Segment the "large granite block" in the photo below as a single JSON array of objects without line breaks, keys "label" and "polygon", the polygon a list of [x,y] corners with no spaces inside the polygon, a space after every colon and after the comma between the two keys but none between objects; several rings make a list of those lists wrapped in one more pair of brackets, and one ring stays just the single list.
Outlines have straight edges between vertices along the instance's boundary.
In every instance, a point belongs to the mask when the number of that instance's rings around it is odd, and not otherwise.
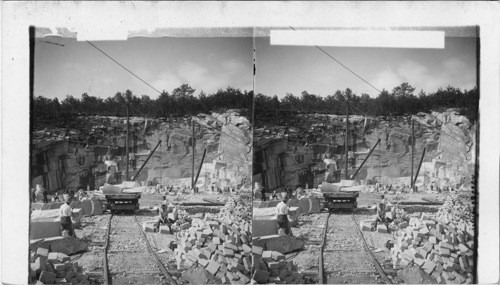
[{"label": "large granite block", "polygon": [[53,237],[44,239],[39,242],[38,247],[50,248],[50,252],[56,252],[65,254],[70,255],[82,251],[88,250],[88,245],[77,237],[65,237],[59,236],[57,237]]},{"label": "large granite block", "polygon": [[285,235],[270,235],[266,236],[262,236],[253,240],[253,245],[261,247],[268,251],[276,251],[284,254],[304,247],[304,243],[293,236]]},{"label": "large granite block", "polygon": [[255,237],[273,235],[277,234],[277,224],[276,217],[274,216],[255,216],[253,217],[252,226],[252,236]]},{"label": "large granite block", "polygon": [[61,235],[60,227],[60,223],[59,219],[55,219],[52,221],[32,221],[30,222],[30,226],[29,233],[30,239],[40,239],[45,238],[56,237]]}]

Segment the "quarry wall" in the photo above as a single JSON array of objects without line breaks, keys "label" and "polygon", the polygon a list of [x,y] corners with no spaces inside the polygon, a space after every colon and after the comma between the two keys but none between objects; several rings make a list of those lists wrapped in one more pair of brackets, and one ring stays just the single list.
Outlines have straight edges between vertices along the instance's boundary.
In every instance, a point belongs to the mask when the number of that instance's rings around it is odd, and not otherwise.
[{"label": "quarry wall", "polygon": [[[424,149],[426,150],[417,185],[424,188],[432,183],[437,186],[469,187],[476,163],[476,125],[472,124],[455,110],[451,109],[444,112],[420,113],[410,117],[371,117],[353,116],[349,118],[348,165],[348,174],[352,176],[379,138],[381,141],[355,178],[365,183],[410,184],[411,166],[412,130],[411,123],[413,119],[415,136],[413,165],[415,174]],[[333,115],[309,114],[298,116],[293,125],[269,126],[255,130],[255,165],[253,171],[253,179],[271,189],[282,187],[316,187],[324,181],[330,182],[345,177],[345,117]],[[299,160],[289,160],[298,156]],[[300,160],[301,153],[305,158]]]}]

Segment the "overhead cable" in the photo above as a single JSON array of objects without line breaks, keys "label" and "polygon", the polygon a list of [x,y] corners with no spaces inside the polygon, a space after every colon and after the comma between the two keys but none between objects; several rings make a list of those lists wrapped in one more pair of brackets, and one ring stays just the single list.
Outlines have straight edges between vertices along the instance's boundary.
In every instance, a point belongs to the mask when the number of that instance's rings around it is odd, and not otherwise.
[{"label": "overhead cable", "polygon": [[[367,84],[373,88],[377,91],[381,93],[383,91],[381,91],[366,80],[351,69],[341,62],[328,53],[323,49],[316,45],[314,45],[315,47],[321,51],[326,55],[335,61],[350,72]],[[289,26],[292,30],[296,31],[293,27]]]}]

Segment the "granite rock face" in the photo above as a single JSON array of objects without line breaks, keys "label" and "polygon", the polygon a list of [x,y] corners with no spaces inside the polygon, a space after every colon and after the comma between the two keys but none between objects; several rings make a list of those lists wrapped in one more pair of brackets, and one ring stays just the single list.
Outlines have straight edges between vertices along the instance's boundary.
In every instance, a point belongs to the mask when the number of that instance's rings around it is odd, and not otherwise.
[{"label": "granite rock face", "polygon": [[[137,147],[138,152],[148,152],[160,139],[162,142],[141,175],[142,180],[152,181],[157,178],[165,185],[182,184],[182,178],[191,177],[191,167],[193,151],[192,126],[194,122],[194,145],[195,165],[200,165],[203,152],[207,151],[202,170],[198,182],[204,181],[207,185],[212,184],[216,187],[250,187],[251,155],[252,132],[249,120],[245,117],[241,116],[238,110],[229,110],[224,113],[200,114],[180,121],[172,119],[162,123],[156,128],[151,131]],[[146,156],[141,156],[137,164],[141,165]],[[184,182],[190,185],[190,178],[188,182]],[[216,181],[218,177],[220,181]]]},{"label": "granite rock face", "polygon": [[[410,184],[412,139],[412,119],[415,133],[413,168],[415,173],[424,149],[425,154],[417,182],[418,187],[427,187],[431,182],[440,187],[446,186],[463,187],[470,187],[470,178],[474,172],[476,156],[476,125],[453,109],[449,109],[443,112],[422,113],[405,117],[366,117],[356,116],[350,117],[349,137],[348,144],[349,151],[348,174],[353,175],[379,138],[380,142],[355,178],[363,183],[377,181],[386,184]],[[323,182],[333,183],[344,177],[345,161],[345,117],[333,115],[308,114],[296,116],[288,121],[279,122],[283,125],[269,126],[255,130],[254,159],[254,181],[260,183],[271,190],[286,187],[292,188],[303,187],[316,188]]]},{"label": "granite rock face", "polygon": [[[201,114],[190,117],[172,117],[161,119],[148,119],[137,117],[130,117],[130,175],[135,175],[159,141],[162,141],[138,177],[139,181],[158,181],[165,185],[190,185],[192,159],[194,151],[196,171],[201,162],[202,155],[206,149],[206,155],[201,173],[198,181],[200,185],[204,182],[209,185],[213,182],[216,187],[250,188],[252,131],[249,120],[243,116],[244,110],[229,110],[223,113]],[[53,193],[61,189],[68,189],[76,191],[80,188],[94,190],[105,183],[114,184],[123,180],[120,176],[126,165],[125,154],[123,150],[126,144],[126,118],[106,116],[79,117],[85,123],[77,129],[65,130],[47,130],[34,132],[34,148],[32,153],[34,157],[50,157],[49,161],[35,160],[38,171],[33,173],[32,188],[39,184]],[[84,147],[68,143],[68,138],[84,138],[89,140],[89,144]],[[87,174],[93,169],[99,173],[95,177]],[[49,144],[54,144],[54,149],[46,149]]]}]

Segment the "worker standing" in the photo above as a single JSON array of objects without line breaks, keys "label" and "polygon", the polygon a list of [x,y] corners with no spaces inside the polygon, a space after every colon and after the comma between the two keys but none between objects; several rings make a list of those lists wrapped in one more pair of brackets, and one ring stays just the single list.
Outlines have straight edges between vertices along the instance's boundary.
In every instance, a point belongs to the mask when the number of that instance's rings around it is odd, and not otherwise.
[{"label": "worker standing", "polygon": [[178,205],[172,205],[173,210],[172,211],[172,219],[169,218],[169,222],[172,224],[176,222],[178,219],[179,210]]},{"label": "worker standing", "polygon": [[376,230],[379,222],[383,222],[386,226],[387,230],[387,232],[391,231],[389,229],[389,224],[386,217],[387,207],[387,203],[384,195],[381,195],[381,201],[378,203],[377,208],[377,214],[375,222],[375,228]]},{"label": "worker standing", "polygon": [[42,191],[43,198],[43,202],[44,204],[48,203],[48,190],[45,188],[43,188]]},{"label": "worker standing", "polygon": [[263,187],[261,189],[261,199],[262,201],[266,201],[266,189],[267,188]]},{"label": "worker standing", "polygon": [[67,231],[69,236],[74,236],[74,232],[71,219],[72,211],[70,204],[72,200],[69,196],[65,203],[61,205],[60,209],[60,213],[61,233],[65,231]]},{"label": "worker standing", "polygon": [[288,205],[287,207],[288,196],[285,192],[284,194],[283,192],[282,201],[276,206],[277,216],[278,231],[282,229],[285,233],[287,235],[291,235],[291,230],[289,225],[288,216]]},{"label": "worker standing", "polygon": [[31,188],[31,193],[32,203],[35,203],[36,201],[36,190],[35,188]]}]

